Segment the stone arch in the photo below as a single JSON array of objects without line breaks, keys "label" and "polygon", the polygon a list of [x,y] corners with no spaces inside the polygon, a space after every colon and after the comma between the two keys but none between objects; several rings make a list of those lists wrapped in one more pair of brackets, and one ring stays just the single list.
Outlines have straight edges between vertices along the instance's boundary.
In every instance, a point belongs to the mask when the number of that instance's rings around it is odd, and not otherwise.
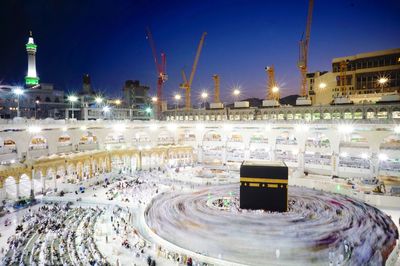
[{"label": "stone arch", "polygon": [[17,147],[16,143],[12,138],[8,137],[4,138],[4,139],[0,137],[0,151],[3,151],[5,153],[17,153]]},{"label": "stone arch", "polygon": [[369,144],[366,138],[360,134],[356,133],[352,133],[347,136],[344,134],[339,144],[339,172],[344,176],[358,175],[359,176],[364,174],[365,175],[370,173],[371,164],[370,157],[371,157]]},{"label": "stone arch", "polygon": [[202,157],[202,161],[203,163],[212,167],[220,167],[224,162],[224,152],[225,148],[224,144],[222,140],[223,139],[221,134],[215,130],[209,130],[205,132],[204,133],[202,139],[201,151]]},{"label": "stone arch", "polygon": [[95,135],[90,131],[86,131],[81,137],[79,141],[79,144],[87,144],[98,143],[98,140],[96,135]]},{"label": "stone arch", "polygon": [[206,131],[203,135],[202,141],[204,142],[205,141],[222,141],[222,137],[221,134],[214,130],[208,130],[210,131]]},{"label": "stone arch", "polygon": [[65,133],[63,133],[63,134],[59,136],[57,144],[59,146],[68,146],[72,145],[72,141],[70,135],[69,135]]},{"label": "stone arch", "polygon": [[31,180],[29,176],[25,174],[23,174],[20,176],[19,185],[19,196],[22,198],[29,198],[31,194]]},{"label": "stone arch", "polygon": [[[245,144],[243,135],[239,132],[237,131],[233,131],[228,134],[228,137],[226,143],[226,159],[227,163],[241,163],[245,158]],[[233,165],[231,166],[236,169],[240,166],[237,165]]]},{"label": "stone arch", "polygon": [[123,134],[121,132],[117,132],[117,131],[108,134],[105,139],[105,144],[120,143],[125,142],[125,138]]},{"label": "stone arch", "polygon": [[307,150],[307,147],[312,148],[312,147],[317,148],[330,148],[330,142],[328,138],[327,138],[325,134],[318,132],[314,132],[307,137],[305,145]]},{"label": "stone arch", "polygon": [[294,134],[288,131],[283,131],[277,136],[276,140],[276,144],[279,145],[279,144],[284,145],[297,145],[298,143],[296,138]]},{"label": "stone arch", "polygon": [[32,137],[29,143],[29,150],[39,150],[48,149],[48,143],[47,139],[43,136],[41,135],[36,135]]},{"label": "stone arch", "polygon": [[307,138],[305,143],[304,162],[305,170],[311,173],[322,174],[330,174],[332,166],[332,149],[330,141],[326,135],[320,132],[312,132]]},{"label": "stone arch", "polygon": [[272,148],[270,144],[269,145],[269,140],[267,136],[262,132],[259,132],[252,134],[249,141],[249,158],[252,159],[267,160],[271,160],[272,156]]},{"label": "stone arch", "polygon": [[378,157],[379,163],[379,174],[381,179],[385,181],[386,184],[394,185],[399,185],[400,183],[400,135],[398,134],[388,135],[380,144]]},{"label": "stone arch", "polygon": [[189,129],[185,129],[181,131],[180,132],[178,136],[178,142],[181,143],[193,141],[196,141],[196,135],[195,131]]},{"label": "stone arch", "polygon": [[121,172],[124,166],[123,157],[119,154],[114,154],[112,155],[111,156],[111,167],[112,171],[117,172]]},{"label": "stone arch", "polygon": [[296,167],[298,164],[298,156],[299,152],[298,147],[298,142],[293,132],[286,131],[282,131],[276,138],[275,143],[275,152],[274,150],[276,160],[282,160],[290,167]]},{"label": "stone arch", "polygon": [[40,168],[35,168],[34,174],[35,173],[33,177],[32,176],[33,187],[35,194],[39,194],[43,193],[44,189],[43,183],[44,175],[44,169]]},{"label": "stone arch", "polygon": [[160,145],[173,145],[174,143],[174,138],[173,134],[169,131],[165,130],[161,130],[163,131],[160,131],[157,137],[157,144]]},{"label": "stone arch", "polygon": [[4,180],[4,184],[3,186],[5,190],[6,198],[6,199],[15,200],[18,198],[17,191],[18,191],[17,187],[17,183],[15,177],[11,176],[9,176]]},{"label": "stone arch", "polygon": [[54,191],[55,190],[57,186],[56,185],[57,180],[56,179],[57,172],[56,167],[49,167],[45,170],[46,174],[44,178],[45,180],[45,190],[50,190]]}]

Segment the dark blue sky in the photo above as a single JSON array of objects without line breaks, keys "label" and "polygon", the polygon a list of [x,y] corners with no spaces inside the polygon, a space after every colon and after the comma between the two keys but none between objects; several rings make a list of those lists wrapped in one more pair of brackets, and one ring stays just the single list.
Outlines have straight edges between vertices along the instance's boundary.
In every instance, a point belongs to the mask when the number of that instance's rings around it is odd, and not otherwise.
[{"label": "dark blue sky", "polygon": [[[171,97],[181,82],[180,68],[184,67],[189,73],[202,31],[208,32],[193,85],[193,102],[203,88],[209,88],[210,93],[213,87],[212,74],[220,74],[223,100],[230,101],[231,88],[235,85],[241,85],[244,97],[264,97],[266,77],[263,67],[274,64],[276,71],[276,77],[281,86],[283,96],[297,93],[299,85],[299,72],[296,66],[298,55],[298,42],[305,28],[308,0],[286,1],[253,1],[249,0],[213,1],[173,1],[115,0],[111,1],[89,0],[0,0],[0,79],[5,83],[22,83],[26,72],[26,55],[24,46],[28,37],[28,32],[31,28],[38,46],[37,59],[37,70],[42,82],[54,83],[57,87],[69,91],[78,91],[81,87],[81,78],[84,73],[90,73],[94,88],[114,95],[120,95],[123,82],[128,79],[137,79],[150,86],[155,95],[156,73],[149,44],[145,37],[145,26],[151,27],[157,48],[166,52],[168,80],[165,87],[164,96]],[[309,71],[330,70],[331,58],[365,52],[400,47],[400,0],[337,0],[333,1],[315,0],[309,57]]]}]

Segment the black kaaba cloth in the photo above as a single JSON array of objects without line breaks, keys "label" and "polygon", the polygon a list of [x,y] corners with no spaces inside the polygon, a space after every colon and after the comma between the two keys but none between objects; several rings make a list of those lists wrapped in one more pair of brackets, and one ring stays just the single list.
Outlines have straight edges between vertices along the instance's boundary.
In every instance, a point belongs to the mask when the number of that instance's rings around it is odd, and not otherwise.
[{"label": "black kaaba cloth", "polygon": [[240,208],[245,209],[260,209],[277,212],[286,212],[288,204],[288,168],[283,161],[266,161],[250,160],[243,162],[240,168]]}]

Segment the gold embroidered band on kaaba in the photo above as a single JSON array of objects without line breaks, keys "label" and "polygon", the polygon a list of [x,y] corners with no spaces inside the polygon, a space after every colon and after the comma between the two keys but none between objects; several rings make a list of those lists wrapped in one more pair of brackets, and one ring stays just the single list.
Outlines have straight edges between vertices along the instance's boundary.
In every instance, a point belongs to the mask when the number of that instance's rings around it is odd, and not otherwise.
[{"label": "gold embroidered band on kaaba", "polygon": [[246,186],[257,187],[276,188],[286,188],[288,183],[288,179],[280,179],[262,178],[261,178],[241,177],[240,179],[241,185]]}]

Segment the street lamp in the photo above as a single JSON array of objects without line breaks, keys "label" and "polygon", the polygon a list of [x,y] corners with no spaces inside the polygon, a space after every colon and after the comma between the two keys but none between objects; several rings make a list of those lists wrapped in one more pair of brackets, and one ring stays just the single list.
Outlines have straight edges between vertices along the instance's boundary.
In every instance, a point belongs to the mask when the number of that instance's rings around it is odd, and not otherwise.
[{"label": "street lamp", "polygon": [[389,80],[387,77],[383,76],[384,77],[381,77],[377,80],[380,87],[381,87],[381,91],[382,93],[384,92],[383,89],[386,85]]},{"label": "street lamp", "polygon": [[149,116],[151,114],[152,110],[152,108],[151,107],[147,107],[145,110],[145,111]]},{"label": "street lamp", "polygon": [[70,101],[71,105],[72,119],[74,119],[74,109],[73,111],[74,105],[73,107],[74,103],[78,100],[78,97],[74,95],[70,95],[69,97],[68,95],[68,101]]},{"label": "street lamp", "polygon": [[321,89],[325,89],[327,86],[327,84],[323,82],[319,84],[319,88]]},{"label": "street lamp", "polygon": [[233,91],[233,96],[234,94],[235,101],[237,101],[240,94],[241,93],[239,89],[237,88],[236,87]]},{"label": "street lamp", "polygon": [[119,106],[121,104],[121,100],[120,99],[116,99],[115,101],[115,105]]},{"label": "street lamp", "polygon": [[13,90],[13,92],[16,96],[17,94],[17,117],[20,117],[20,96],[24,94],[24,92],[21,88],[17,88]]},{"label": "street lamp", "polygon": [[104,118],[106,118],[107,115],[110,111],[110,107],[108,106],[104,106],[102,109],[102,110],[104,114]]},{"label": "street lamp", "polygon": [[158,98],[156,97],[152,97],[151,99],[153,103],[156,103],[158,100]]},{"label": "street lamp", "polygon": [[208,97],[208,93],[206,92],[202,92],[201,95],[201,97],[203,100],[204,109],[206,109],[206,100]]},{"label": "street lamp", "polygon": [[95,102],[99,105],[103,102],[103,98],[102,98],[99,96],[98,95],[95,99]]},{"label": "street lamp", "polygon": [[174,97],[176,101],[176,109],[178,109],[178,105],[181,98],[181,95],[180,94],[176,94]]},{"label": "street lamp", "polygon": [[41,101],[37,100],[35,102],[35,120],[37,117],[37,109],[40,102]]}]

